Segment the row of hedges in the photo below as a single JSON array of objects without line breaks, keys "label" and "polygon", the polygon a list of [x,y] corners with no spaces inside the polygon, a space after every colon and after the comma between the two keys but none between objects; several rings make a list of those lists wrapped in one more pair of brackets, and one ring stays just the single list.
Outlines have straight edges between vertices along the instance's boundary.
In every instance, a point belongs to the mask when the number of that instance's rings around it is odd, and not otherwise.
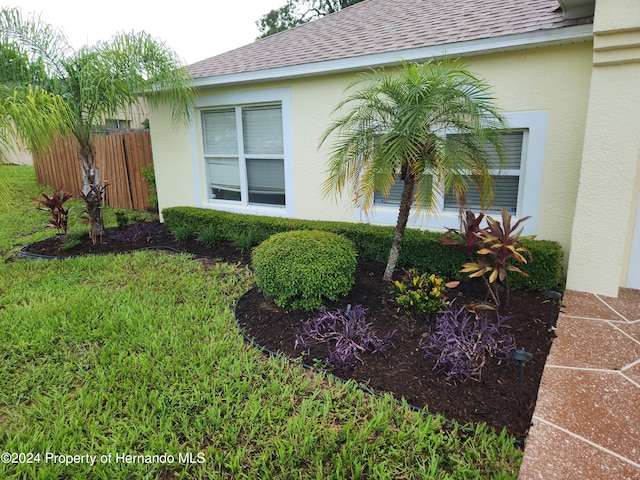
[{"label": "row of hedges", "polygon": [[[162,210],[164,221],[169,230],[188,229],[195,233],[199,232],[208,227],[216,229],[223,240],[234,241],[243,236],[250,235],[255,246],[276,233],[297,230],[322,230],[342,235],[352,241],[360,258],[368,259],[386,263],[394,233],[394,226],[378,226],[362,223],[317,221],[239,214],[192,207],[173,207]],[[399,268],[416,268],[424,272],[434,273],[448,279],[465,279],[466,275],[459,273],[462,264],[468,260],[465,254],[458,248],[442,245],[437,241],[444,234],[437,232],[407,228],[398,264]],[[542,291],[557,288],[562,279],[562,250],[557,242],[537,240],[523,242],[525,247],[531,251],[532,259],[527,265],[519,266],[530,276],[526,277],[515,274],[509,277],[512,288],[525,290]]]}]

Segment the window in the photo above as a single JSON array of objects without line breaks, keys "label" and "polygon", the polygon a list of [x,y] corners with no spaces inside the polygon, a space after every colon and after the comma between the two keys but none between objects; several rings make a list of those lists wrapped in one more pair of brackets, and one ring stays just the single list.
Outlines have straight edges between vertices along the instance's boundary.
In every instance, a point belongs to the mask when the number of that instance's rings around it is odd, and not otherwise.
[{"label": "window", "polygon": [[[492,206],[486,211],[490,212],[499,211],[504,205],[512,214],[516,214],[518,203],[518,196],[522,162],[524,131],[520,129],[502,133],[505,146],[505,159],[503,168],[499,169],[497,152],[491,147],[489,163],[492,167],[494,200]],[[403,180],[397,179],[392,187],[389,195],[385,198],[377,191],[374,196],[374,203],[378,205],[387,205],[398,206],[404,186]],[[476,211],[481,211],[480,192],[471,181],[467,195],[467,208]],[[459,212],[454,192],[450,191],[443,196],[442,205],[444,212]]]},{"label": "window", "polygon": [[282,109],[281,104],[266,104],[215,109],[202,111],[203,148],[207,171],[209,200],[235,202],[244,204],[285,206],[285,182]]},{"label": "window", "polygon": [[[523,226],[525,235],[537,234],[537,222],[542,186],[542,173],[545,160],[546,138],[548,127],[548,112],[543,110],[535,111],[508,112],[503,115],[510,129],[505,135],[517,134],[513,137],[521,137],[521,149],[516,168],[515,159],[508,161],[506,166],[496,177],[512,177],[506,181],[510,188],[498,186],[498,197],[502,197],[500,190],[507,196],[507,200],[517,198],[515,218],[532,217]],[[376,196],[374,206],[366,212],[358,207],[355,212],[355,221],[364,220],[379,224],[396,225],[400,195],[396,194],[397,201],[394,205],[394,190],[401,192],[402,185],[396,185],[387,199]],[[445,199],[441,197],[436,200],[436,212],[431,215],[411,215],[407,226],[432,229],[460,228],[458,212],[445,207]],[[498,198],[494,202],[494,208],[499,209],[499,203],[509,203]],[[514,148],[508,155],[515,155],[518,150]],[[512,143],[513,138],[506,138],[508,143]],[[517,180],[517,197],[515,185]],[[494,185],[494,196],[497,189]]]},{"label": "window", "polygon": [[[515,130],[502,133],[502,137],[505,147],[503,169],[499,168],[497,152],[491,146],[489,150],[490,157],[489,162],[492,168],[494,198],[491,207],[485,211],[498,213],[503,205],[514,216],[517,212],[519,184],[522,160],[524,131]],[[480,192],[471,181],[467,193],[466,208],[477,212],[482,210],[480,199]],[[450,191],[444,195],[444,211],[458,212],[457,200],[454,193]]]},{"label": "window", "polygon": [[105,129],[110,130],[117,130],[130,129],[130,120],[118,119],[105,119]]}]

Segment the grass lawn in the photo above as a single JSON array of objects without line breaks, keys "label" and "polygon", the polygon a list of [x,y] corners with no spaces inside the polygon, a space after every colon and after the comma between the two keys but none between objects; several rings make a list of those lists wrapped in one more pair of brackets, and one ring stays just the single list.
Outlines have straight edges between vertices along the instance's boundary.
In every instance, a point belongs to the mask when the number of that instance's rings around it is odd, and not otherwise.
[{"label": "grass lawn", "polygon": [[0,464],[0,478],[102,478],[106,479],[239,478],[253,479],[368,478],[393,479],[412,478],[516,478],[522,455],[509,437],[480,426],[473,432],[457,430],[440,417],[417,413],[396,403],[391,397],[371,397],[349,384],[335,383],[276,359],[267,359],[245,344],[233,325],[232,306],[252,284],[250,272],[232,265],[200,263],[185,256],[152,252],[51,261],[14,258],[15,247],[41,238],[47,215],[34,209],[30,199],[40,193],[31,167],[0,167],[0,182],[11,197],[0,204],[0,421],[0,452],[14,452]]}]

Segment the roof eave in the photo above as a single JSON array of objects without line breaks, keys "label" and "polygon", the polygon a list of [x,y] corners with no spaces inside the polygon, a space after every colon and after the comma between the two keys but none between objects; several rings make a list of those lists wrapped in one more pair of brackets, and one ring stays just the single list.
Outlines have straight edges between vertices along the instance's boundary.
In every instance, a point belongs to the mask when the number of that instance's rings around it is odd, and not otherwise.
[{"label": "roof eave", "polygon": [[318,75],[341,73],[383,66],[397,65],[405,61],[423,61],[444,56],[455,57],[494,53],[531,48],[589,41],[593,39],[593,24],[584,24],[575,26],[544,30],[520,34],[510,35],[410,49],[318,62],[231,74],[197,78],[193,81],[196,87],[213,87],[282,80]]}]

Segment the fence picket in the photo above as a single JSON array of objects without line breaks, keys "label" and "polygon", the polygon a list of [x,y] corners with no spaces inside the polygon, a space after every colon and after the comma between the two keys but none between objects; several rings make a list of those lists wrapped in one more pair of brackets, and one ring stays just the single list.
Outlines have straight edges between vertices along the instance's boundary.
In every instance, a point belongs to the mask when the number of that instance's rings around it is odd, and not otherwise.
[{"label": "fence picket", "polygon": [[[109,180],[109,186],[106,190],[105,204],[112,207],[145,210],[152,208],[148,201],[149,189],[141,173],[141,168],[153,163],[149,130],[132,132],[116,133],[94,137],[96,152],[96,165],[99,170],[100,180]],[[81,194],[81,168],[79,156],[75,142],[59,138],[54,140],[48,153],[36,156],[34,164],[37,182],[55,188],[61,188],[76,195]]]}]

